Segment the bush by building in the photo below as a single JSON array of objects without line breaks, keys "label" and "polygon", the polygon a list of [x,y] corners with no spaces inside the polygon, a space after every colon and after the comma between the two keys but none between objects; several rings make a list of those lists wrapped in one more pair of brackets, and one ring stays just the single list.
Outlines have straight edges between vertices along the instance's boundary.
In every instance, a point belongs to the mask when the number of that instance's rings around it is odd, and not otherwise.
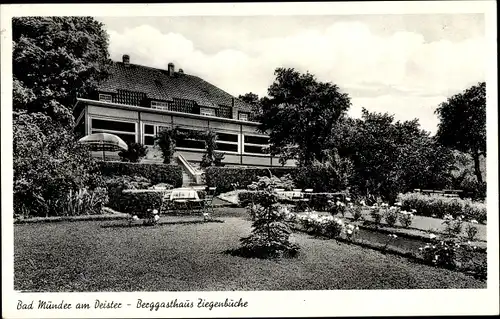
[{"label": "bush by building", "polygon": [[108,161],[110,162],[99,162],[99,166],[102,174],[105,176],[115,176],[119,175],[136,176],[140,176],[149,180],[152,184],[167,183],[173,185],[174,187],[178,187],[182,186],[182,168],[175,165],[160,164],[138,163]]}]

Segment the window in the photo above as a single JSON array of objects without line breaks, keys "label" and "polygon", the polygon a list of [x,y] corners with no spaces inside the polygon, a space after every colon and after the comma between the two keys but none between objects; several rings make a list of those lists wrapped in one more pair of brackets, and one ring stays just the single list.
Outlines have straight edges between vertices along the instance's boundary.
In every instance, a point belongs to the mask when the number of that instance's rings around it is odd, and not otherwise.
[{"label": "window", "polygon": [[250,153],[265,154],[265,152],[262,146],[245,145],[244,148],[244,152],[246,153]]},{"label": "window", "polygon": [[217,142],[217,147],[216,149],[220,151],[237,152],[238,152],[238,145],[236,144],[223,143]]},{"label": "window", "polygon": [[247,144],[252,144],[267,145],[269,142],[269,138],[265,137],[262,137],[245,135],[244,138],[244,143]]},{"label": "window", "polygon": [[135,123],[131,122],[125,122],[108,120],[96,119],[92,119],[92,129],[110,130],[115,131],[119,131],[130,132],[135,134]]},{"label": "window", "polygon": [[215,109],[211,108],[201,107],[200,109],[200,113],[201,115],[210,116],[215,116]]},{"label": "window", "polygon": [[133,122],[127,122],[111,120],[98,119],[92,118],[91,121],[91,132],[94,133],[102,132],[105,133],[110,133],[118,136],[126,142],[136,142],[136,124]]},{"label": "window", "polygon": [[238,135],[236,134],[218,133],[217,132],[218,139],[219,141],[234,142],[238,142]]},{"label": "window", "polygon": [[164,110],[168,110],[168,107],[166,102],[164,101],[151,101],[151,108],[156,109]]},{"label": "window", "polygon": [[144,145],[150,146],[154,146],[155,128],[155,126],[153,125],[148,124],[144,124]]},{"label": "window", "polygon": [[248,121],[248,113],[239,113],[239,120],[244,121]]},{"label": "window", "polygon": [[112,96],[109,94],[99,94],[99,101],[110,102],[112,102]]}]

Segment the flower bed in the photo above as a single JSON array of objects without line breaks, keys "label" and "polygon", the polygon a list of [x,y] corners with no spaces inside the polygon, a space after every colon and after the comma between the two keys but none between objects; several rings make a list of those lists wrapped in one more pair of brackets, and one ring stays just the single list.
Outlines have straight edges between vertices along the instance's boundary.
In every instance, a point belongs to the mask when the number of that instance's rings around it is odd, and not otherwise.
[{"label": "flower bed", "polygon": [[312,235],[330,238],[342,242],[349,242],[385,252],[394,253],[408,257],[413,260],[431,265],[457,270],[468,273],[479,279],[486,279],[486,250],[476,246],[470,241],[466,241],[458,236],[448,235],[439,236],[432,234],[425,236],[411,236],[396,234],[376,228],[367,227],[355,222],[351,223],[343,219],[329,215],[323,215],[316,212],[296,213],[286,210],[285,212],[286,220],[291,223],[294,230],[306,232]]}]

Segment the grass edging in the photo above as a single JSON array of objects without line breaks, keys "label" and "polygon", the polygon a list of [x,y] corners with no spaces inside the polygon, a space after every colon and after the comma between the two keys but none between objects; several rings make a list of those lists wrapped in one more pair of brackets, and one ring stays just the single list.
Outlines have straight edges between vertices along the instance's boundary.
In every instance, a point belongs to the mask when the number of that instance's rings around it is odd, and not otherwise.
[{"label": "grass edging", "polygon": [[91,215],[69,216],[45,217],[38,217],[23,219],[15,219],[13,224],[20,224],[41,223],[61,222],[84,221],[89,221],[112,220],[117,220],[129,218],[127,214],[120,215],[114,214],[103,214],[101,215]]}]

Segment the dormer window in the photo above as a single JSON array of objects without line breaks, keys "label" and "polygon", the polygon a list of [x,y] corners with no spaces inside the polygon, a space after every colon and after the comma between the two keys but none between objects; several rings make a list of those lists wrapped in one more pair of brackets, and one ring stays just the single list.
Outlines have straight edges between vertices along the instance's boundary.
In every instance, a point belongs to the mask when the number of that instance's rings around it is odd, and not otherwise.
[{"label": "dormer window", "polygon": [[215,116],[215,109],[211,108],[201,107],[200,109],[200,113],[201,115],[210,116]]},{"label": "dormer window", "polygon": [[166,102],[164,101],[151,101],[151,108],[156,109],[164,110],[168,110],[168,107]]},{"label": "dormer window", "polygon": [[107,102],[111,103],[112,101],[112,96],[109,94],[99,94],[99,101]]},{"label": "dormer window", "polygon": [[248,113],[242,113],[240,112],[238,116],[239,116],[238,119],[242,121],[248,121]]}]

